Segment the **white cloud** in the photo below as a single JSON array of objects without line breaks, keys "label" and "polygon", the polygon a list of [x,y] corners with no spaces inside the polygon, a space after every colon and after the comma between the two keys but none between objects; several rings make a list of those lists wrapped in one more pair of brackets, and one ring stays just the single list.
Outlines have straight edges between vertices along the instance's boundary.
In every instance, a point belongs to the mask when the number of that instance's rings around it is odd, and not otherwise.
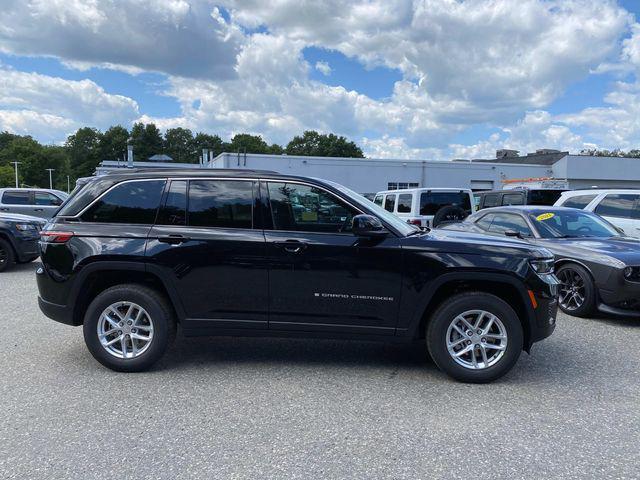
[{"label": "white cloud", "polygon": [[56,56],[72,65],[111,65],[123,68],[157,71],[182,76],[216,79],[233,77],[237,53],[243,38],[239,29],[226,23],[219,10],[206,1],[164,0],[85,0],[5,0],[0,13],[0,51],[18,55]]},{"label": "white cloud", "polygon": [[[636,71],[640,66],[640,27],[612,0],[374,0],[346,2],[338,0],[221,0],[230,13],[231,21],[208,0],[31,0],[4,0],[9,3],[0,13],[0,51],[18,55],[54,56],[72,68],[84,70],[97,66],[136,74],[150,70],[167,73],[168,81],[159,93],[176,99],[182,112],[174,118],[153,117],[139,110],[133,99],[108,94],[92,81],[73,82],[40,75],[10,72],[7,79],[0,79],[1,123],[17,131],[29,122],[62,126],[57,131],[85,123],[103,128],[113,123],[129,123],[135,119],[154,121],[163,128],[178,126],[214,132],[227,137],[239,132],[261,133],[267,140],[283,143],[306,128],[328,131],[356,138],[370,156],[425,158],[477,157],[493,155],[496,148],[510,147],[525,151],[543,147],[576,150],[595,142],[604,148],[631,146],[640,136],[640,87],[632,81],[617,83],[605,99],[605,106],[554,116],[545,110],[574,82],[596,71]],[[334,70],[322,59],[310,66],[301,53],[309,46],[338,51],[370,68],[380,66],[397,69],[403,75],[387,98],[379,100],[341,86],[331,86],[309,79],[312,68],[328,76]],[[471,125],[490,126],[499,133],[467,143],[453,140]]]},{"label": "white cloud", "polygon": [[315,65],[316,70],[317,70],[325,76],[329,76],[332,72],[332,70],[330,66],[327,62],[323,61],[317,61]]},{"label": "white cloud", "polygon": [[18,133],[29,134],[48,141],[61,141],[78,126],[92,126],[103,128],[120,123],[127,124],[139,116],[138,104],[128,97],[106,93],[103,88],[89,80],[75,81],[33,73],[27,73],[0,67],[0,130],[7,130]]}]

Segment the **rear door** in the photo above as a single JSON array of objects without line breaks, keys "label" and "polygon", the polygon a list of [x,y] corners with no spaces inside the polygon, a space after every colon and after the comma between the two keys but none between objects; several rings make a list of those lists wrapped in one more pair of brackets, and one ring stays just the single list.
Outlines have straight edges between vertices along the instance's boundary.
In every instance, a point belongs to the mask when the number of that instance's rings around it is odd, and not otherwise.
[{"label": "rear door", "polygon": [[8,189],[4,191],[0,200],[0,211],[28,215],[33,215],[32,194],[29,190],[12,190]]},{"label": "rear door", "polygon": [[270,329],[394,335],[397,322],[400,297],[402,258],[399,239],[392,234],[383,239],[373,240],[356,237],[351,232],[351,219],[360,211],[346,200],[318,186],[298,182],[270,181],[261,190],[265,192],[268,215],[265,231],[269,261]]},{"label": "rear door", "polygon": [[146,254],[149,260],[149,268],[156,269],[161,276],[169,281],[181,301],[186,318],[183,322],[184,330],[246,329],[268,329],[268,274],[265,259],[265,241],[259,218],[259,209],[255,207],[259,197],[259,183],[250,179],[177,179],[171,180],[155,225],[150,232]]}]

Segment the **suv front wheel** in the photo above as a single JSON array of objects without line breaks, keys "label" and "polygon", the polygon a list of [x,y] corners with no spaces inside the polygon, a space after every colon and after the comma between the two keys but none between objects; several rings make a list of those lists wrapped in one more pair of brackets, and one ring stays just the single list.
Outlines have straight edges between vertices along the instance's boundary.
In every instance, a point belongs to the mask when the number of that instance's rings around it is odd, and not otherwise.
[{"label": "suv front wheel", "polygon": [[427,345],[430,355],[438,367],[453,378],[463,382],[480,383],[490,382],[506,374],[517,362],[523,347],[523,331],[521,323],[513,309],[503,300],[491,294],[480,292],[469,292],[456,295],[444,301],[432,315],[426,334]]},{"label": "suv front wheel", "polygon": [[176,323],[172,310],[163,296],[153,289],[144,286],[131,284],[114,286],[100,293],[90,304],[85,315],[83,329],[85,342],[92,355],[102,364],[113,370],[127,372],[143,371],[151,367],[164,353],[168,346],[175,337]]}]

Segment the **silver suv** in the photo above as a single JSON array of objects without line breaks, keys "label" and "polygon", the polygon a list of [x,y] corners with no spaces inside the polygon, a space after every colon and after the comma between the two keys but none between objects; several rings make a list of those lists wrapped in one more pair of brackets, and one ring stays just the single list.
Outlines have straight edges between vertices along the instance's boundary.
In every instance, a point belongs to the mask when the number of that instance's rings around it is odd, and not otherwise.
[{"label": "silver suv", "polygon": [[0,212],[4,212],[28,215],[50,219],[68,196],[68,194],[59,190],[49,189],[25,188],[4,188],[0,190]]}]

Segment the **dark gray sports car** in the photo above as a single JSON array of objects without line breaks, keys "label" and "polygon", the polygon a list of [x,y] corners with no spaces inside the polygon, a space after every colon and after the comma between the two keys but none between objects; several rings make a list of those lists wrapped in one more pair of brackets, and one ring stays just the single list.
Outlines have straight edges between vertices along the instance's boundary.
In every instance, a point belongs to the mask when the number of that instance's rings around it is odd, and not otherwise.
[{"label": "dark gray sports car", "polygon": [[640,317],[640,240],[627,237],[618,229],[596,214],[576,209],[559,207],[508,206],[486,209],[471,215],[464,222],[446,225],[444,229],[472,231],[491,235],[519,237],[524,241],[545,247],[555,254],[556,275],[562,283],[559,296],[559,306],[564,312],[578,316],[587,316],[596,309],[604,313]]}]

